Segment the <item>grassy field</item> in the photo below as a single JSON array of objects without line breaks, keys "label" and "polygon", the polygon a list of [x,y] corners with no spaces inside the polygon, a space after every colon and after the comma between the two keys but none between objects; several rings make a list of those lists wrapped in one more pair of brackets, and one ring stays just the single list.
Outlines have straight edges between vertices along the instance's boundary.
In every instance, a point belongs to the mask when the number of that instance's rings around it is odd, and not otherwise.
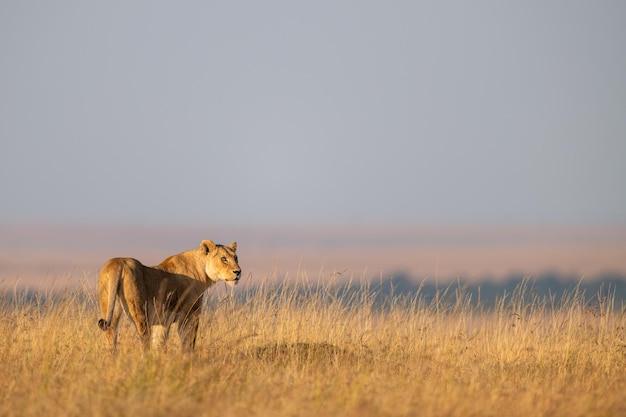
[{"label": "grassy field", "polygon": [[376,286],[353,282],[347,292],[331,282],[316,287],[298,278],[292,286],[277,286],[271,282],[240,289],[236,297],[206,304],[196,350],[191,356],[180,353],[176,332],[172,332],[166,351],[142,353],[135,330],[126,319],[120,331],[119,353],[112,355],[96,323],[99,315],[94,290],[87,282],[52,298],[46,291],[27,293],[5,286],[0,293],[0,416],[136,416],[140,415],[299,416],[599,416],[626,415],[626,319],[620,306],[615,306],[611,297],[572,293],[557,305],[549,299],[537,299],[525,284],[489,309],[473,305],[452,287],[446,297],[425,301],[419,296],[390,296],[381,302]]}]

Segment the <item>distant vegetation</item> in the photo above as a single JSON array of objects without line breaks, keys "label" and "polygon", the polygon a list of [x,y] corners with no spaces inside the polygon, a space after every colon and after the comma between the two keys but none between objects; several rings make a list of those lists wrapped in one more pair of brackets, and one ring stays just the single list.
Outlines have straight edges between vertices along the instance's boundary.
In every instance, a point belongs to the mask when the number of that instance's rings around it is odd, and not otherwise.
[{"label": "distant vegetation", "polygon": [[123,321],[118,355],[112,355],[96,323],[99,314],[93,289],[88,282],[59,294],[19,291],[10,286],[0,289],[0,367],[0,415],[133,416],[139,415],[300,416],[386,416],[551,415],[586,416],[625,415],[626,407],[622,396],[626,389],[626,318],[615,299],[615,292],[608,286],[589,294],[579,286],[562,292],[557,299],[544,293],[536,281],[523,281],[489,303],[481,286],[480,303],[474,290],[455,284],[445,288],[417,287],[399,278],[377,282],[334,283],[331,278],[318,285],[298,277],[289,286],[275,280],[245,285],[232,296],[209,302],[204,310],[196,353],[186,356],[179,351],[177,340],[170,340],[166,351],[143,353],[129,321]]},{"label": "distant vegetation", "polygon": [[420,282],[401,272],[378,282],[380,295],[399,294],[407,295],[416,294],[428,300],[442,297],[450,301],[459,297],[475,306],[492,307],[501,299],[509,297],[522,286],[525,290],[526,302],[538,299],[546,299],[552,307],[559,307],[561,303],[567,301],[568,296],[575,292],[577,296],[591,304],[606,302],[610,299],[616,309],[626,305],[626,277],[618,274],[607,274],[591,279],[553,274],[546,274],[536,277],[528,277],[512,275],[503,280],[486,279],[469,283],[463,280],[449,281],[438,283],[431,279]]}]

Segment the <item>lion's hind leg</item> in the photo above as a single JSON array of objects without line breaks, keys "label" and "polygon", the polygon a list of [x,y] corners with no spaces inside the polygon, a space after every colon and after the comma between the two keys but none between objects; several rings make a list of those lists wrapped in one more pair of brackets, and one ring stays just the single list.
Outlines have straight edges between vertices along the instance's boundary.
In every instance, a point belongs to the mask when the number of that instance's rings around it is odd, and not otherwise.
[{"label": "lion's hind leg", "polygon": [[156,324],[151,326],[151,347],[154,349],[164,349],[169,333],[169,329],[170,331],[169,325],[163,324]]},{"label": "lion's hind leg", "polygon": [[178,331],[181,343],[182,350],[185,352],[190,352],[194,350],[196,342],[196,338],[199,325],[199,313],[193,313],[188,317],[184,320],[179,321],[178,326]]},{"label": "lion's hind leg", "polygon": [[150,346],[151,338],[151,329],[148,322],[148,319],[146,314],[145,307],[135,302],[128,302],[125,304],[125,308],[127,311],[129,316],[133,322],[135,326],[141,341],[144,350],[149,350]]}]

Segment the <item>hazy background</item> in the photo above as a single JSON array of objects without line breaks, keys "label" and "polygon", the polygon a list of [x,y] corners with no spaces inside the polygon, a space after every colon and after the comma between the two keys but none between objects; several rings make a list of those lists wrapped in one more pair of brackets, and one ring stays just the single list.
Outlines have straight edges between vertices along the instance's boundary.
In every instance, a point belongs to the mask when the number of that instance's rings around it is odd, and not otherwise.
[{"label": "hazy background", "polygon": [[[293,248],[293,239],[313,240],[316,225],[331,225],[317,249],[335,241],[333,225],[353,225],[343,234],[373,226],[378,231],[342,248],[370,247],[390,227],[417,238],[416,225],[471,225],[475,228],[444,235],[445,247],[464,248],[469,235],[488,241],[486,249],[502,247],[502,240],[491,233],[500,227],[532,225],[537,233],[547,226],[558,226],[564,235],[575,229],[575,241],[596,262],[615,270],[626,241],[626,3],[617,1],[441,2],[400,1],[230,2],[13,1],[0,1],[0,224],[0,244],[6,261],[24,256],[25,235],[41,238],[42,253],[91,247],[100,265],[115,248],[137,252],[144,248],[171,252],[150,234],[153,229],[199,226],[177,247],[187,250],[220,226],[218,237],[275,253],[283,247]],[[88,231],[85,226],[131,225],[149,233],[130,246],[122,230],[110,237],[106,251],[86,239],[101,239],[107,227]],[[539,233],[522,242],[535,245],[573,240]],[[616,255],[609,261],[592,255],[592,250],[610,244]],[[413,249],[442,244],[439,232]],[[77,245],[63,246],[61,237],[73,231]],[[281,240],[272,235],[274,226],[284,228]],[[255,225],[256,236],[248,228],[228,229],[237,225]],[[519,246],[516,231],[505,241]],[[57,232],[45,234],[51,224]]]}]

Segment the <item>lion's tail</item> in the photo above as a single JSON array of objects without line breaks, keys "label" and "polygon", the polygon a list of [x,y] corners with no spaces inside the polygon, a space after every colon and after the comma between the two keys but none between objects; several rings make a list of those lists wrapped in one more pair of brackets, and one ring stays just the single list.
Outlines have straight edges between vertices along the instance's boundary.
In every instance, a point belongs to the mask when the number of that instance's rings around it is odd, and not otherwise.
[{"label": "lion's tail", "polygon": [[108,285],[108,294],[106,318],[99,319],[98,324],[99,328],[104,331],[108,330],[112,322],[119,285],[120,284],[124,266],[121,262],[114,270],[107,271],[109,276]]}]

